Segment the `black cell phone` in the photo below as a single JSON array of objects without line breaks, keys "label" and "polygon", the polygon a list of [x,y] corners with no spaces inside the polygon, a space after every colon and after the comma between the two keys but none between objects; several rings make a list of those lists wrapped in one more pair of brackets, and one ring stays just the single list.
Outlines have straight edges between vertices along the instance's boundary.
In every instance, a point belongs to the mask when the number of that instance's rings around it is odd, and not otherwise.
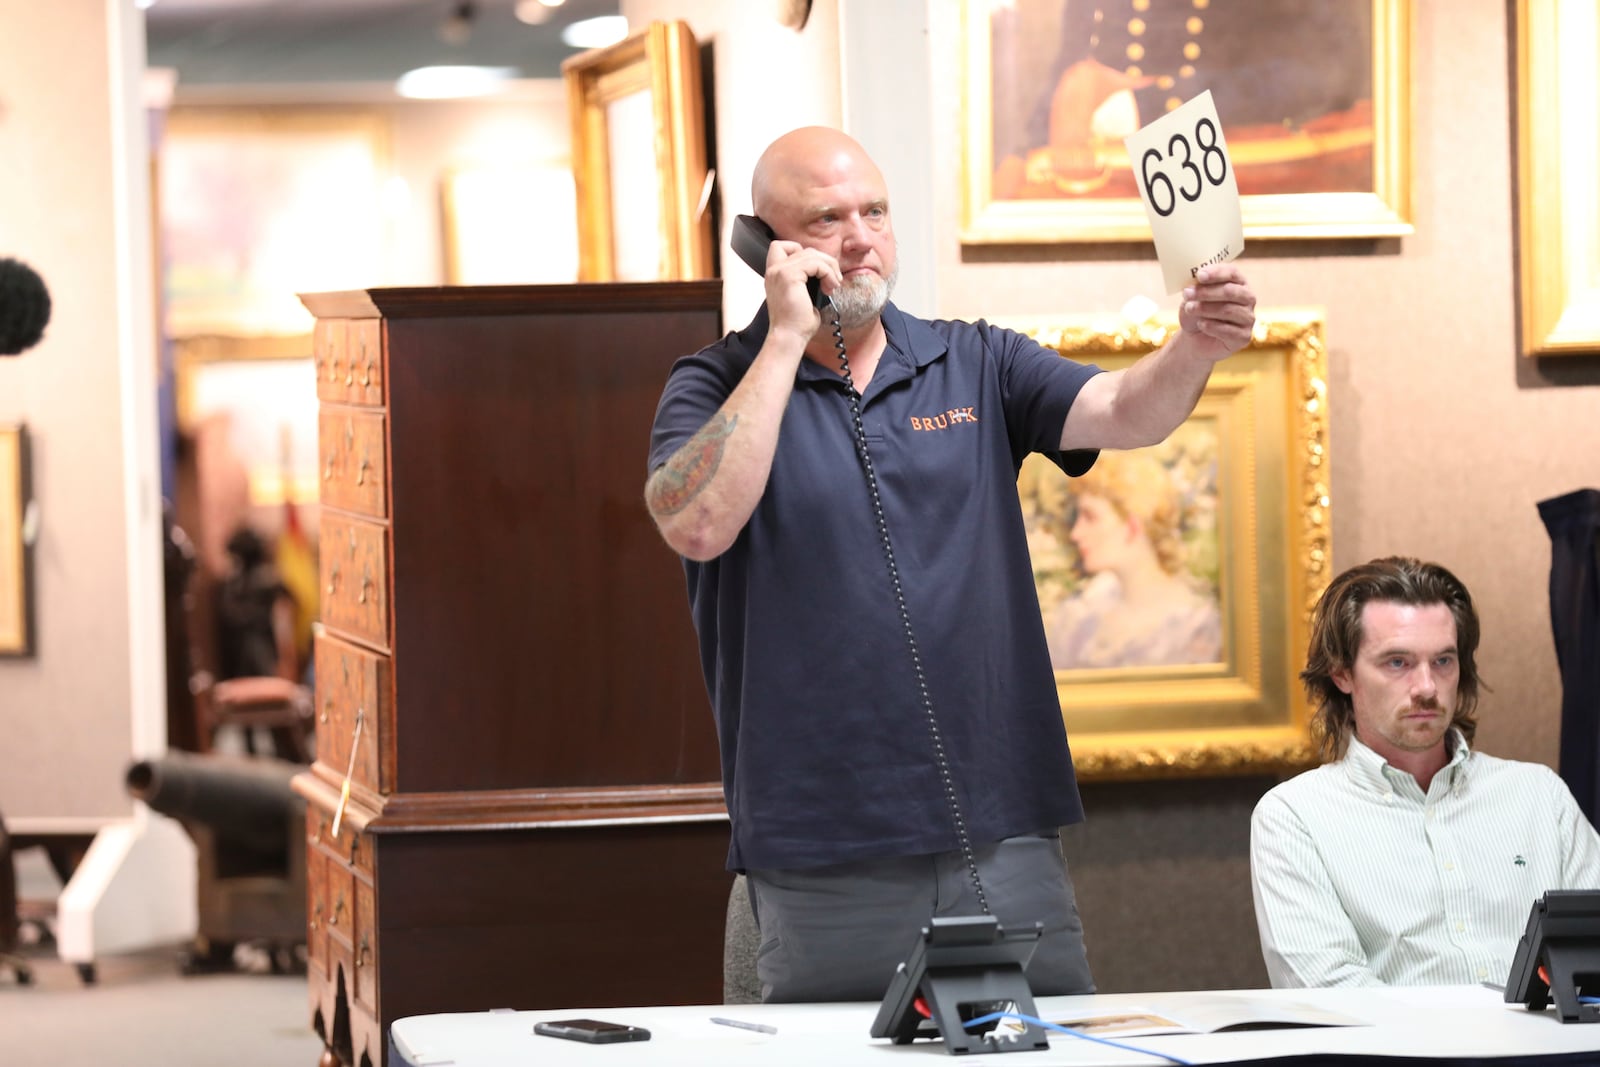
[{"label": "black cell phone", "polygon": [[570,1019],[535,1023],[534,1032],[541,1035],[598,1044],[643,1041],[650,1039],[650,1031],[641,1027],[589,1019]]}]

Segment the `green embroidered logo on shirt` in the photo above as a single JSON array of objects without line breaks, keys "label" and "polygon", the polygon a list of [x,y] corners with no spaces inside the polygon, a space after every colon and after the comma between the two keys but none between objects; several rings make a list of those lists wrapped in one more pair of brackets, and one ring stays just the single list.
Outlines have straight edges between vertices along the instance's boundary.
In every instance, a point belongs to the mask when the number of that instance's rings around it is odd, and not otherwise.
[{"label": "green embroidered logo on shirt", "polygon": [[1516,866],[1521,867],[1526,866],[1526,861],[1522,855],[1519,854],[1515,856],[1513,861]]}]

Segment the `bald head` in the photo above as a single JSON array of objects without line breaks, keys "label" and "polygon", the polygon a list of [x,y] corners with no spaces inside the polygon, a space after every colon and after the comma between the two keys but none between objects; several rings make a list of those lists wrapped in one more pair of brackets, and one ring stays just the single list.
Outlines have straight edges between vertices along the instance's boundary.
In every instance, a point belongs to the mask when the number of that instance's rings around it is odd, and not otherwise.
[{"label": "bald head", "polygon": [[781,136],[768,147],[757,162],[752,178],[752,203],[755,213],[779,231],[780,235],[811,207],[818,196],[847,182],[865,180],[884,190],[884,181],[881,173],[861,145],[843,132],[827,127],[813,126],[799,128]]}]

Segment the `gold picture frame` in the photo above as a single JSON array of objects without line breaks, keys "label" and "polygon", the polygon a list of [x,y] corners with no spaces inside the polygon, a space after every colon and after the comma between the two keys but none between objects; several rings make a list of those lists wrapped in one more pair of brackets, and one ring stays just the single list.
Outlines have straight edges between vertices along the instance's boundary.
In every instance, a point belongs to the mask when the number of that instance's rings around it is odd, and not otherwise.
[{"label": "gold picture frame", "polygon": [[579,281],[701,280],[711,276],[711,242],[702,87],[698,46],[686,22],[655,22],[621,43],[569,58],[562,64],[572,127],[572,147],[579,222]]},{"label": "gold picture frame", "polygon": [[1529,356],[1600,353],[1600,212],[1593,182],[1600,164],[1600,0],[1523,0],[1516,4],[1516,58],[1518,142],[1519,279],[1522,349]]},{"label": "gold picture frame", "polygon": [[34,651],[34,602],[32,586],[32,541],[29,513],[31,498],[28,434],[24,425],[0,425],[0,657],[30,657]]},{"label": "gold picture frame", "polygon": [[[1246,239],[1392,237],[1412,234],[1410,183],[1410,0],[1336,0],[1308,9],[1319,22],[1272,4],[1235,3],[1198,9],[1187,0],[1150,0],[1134,16],[1061,0],[1019,0],[1005,4],[962,0],[964,67],[961,79],[963,200],[959,239],[967,245],[1147,241],[1152,234],[1122,138],[1160,115],[1144,114],[1196,96],[1212,76],[1239,184]],[[1359,67],[1366,96],[1300,71],[1321,61],[1333,72]],[[1272,101],[1281,112],[1297,101],[1294,121],[1230,112],[1230,101]],[[1371,41],[1370,65],[1333,50],[1353,37]],[[1317,27],[1349,11],[1336,3],[1350,4],[1361,25]],[[1292,44],[1305,58],[1290,62],[1283,53]],[[1217,68],[1195,68],[1214,55]],[[1231,92],[1224,78],[1241,79]]]},{"label": "gold picture frame", "polygon": [[319,497],[316,378],[313,335],[245,338],[206,335],[173,340],[174,411],[177,430],[184,435],[200,434],[206,421],[225,415],[230,456],[242,466],[251,506],[272,507],[287,501],[299,505],[315,505]]},{"label": "gold picture frame", "polygon": [[[1120,453],[1106,452],[1083,480],[1070,479],[1034,456],[1018,478],[1040,597],[1077,774],[1084,780],[1280,772],[1301,769],[1315,763],[1309,732],[1310,708],[1297,677],[1307,644],[1311,613],[1328,580],[1330,525],[1326,360],[1323,321],[1314,311],[1282,311],[1260,316],[1250,345],[1217,367],[1192,416],[1163,447]],[[1074,660],[1072,621],[1096,611],[1089,626],[1113,631],[1148,619],[1090,599],[1088,585],[1070,594],[1055,586],[1050,553],[1081,544],[1079,563],[1122,574],[1062,508],[1077,508],[1088,519],[1091,493],[1117,496],[1094,482],[1101,468],[1159,461],[1175,472],[1181,455],[1188,502],[1153,505],[1127,511],[1149,515],[1165,507],[1166,536],[1183,538],[1176,554],[1215,552],[1196,572],[1210,572],[1216,606],[1213,622],[1221,642],[1209,651],[1170,654],[1165,634],[1147,633],[1101,655]],[[1158,348],[1177,329],[1174,321],[1154,319],[1136,326],[1116,322],[1041,320],[1004,323],[1069,358],[1115,370]],[[1188,629],[1197,610],[1187,605],[1160,615],[1162,626]],[[1186,510],[1202,516],[1181,530],[1177,515]],[[1203,594],[1204,580],[1187,584]]]}]

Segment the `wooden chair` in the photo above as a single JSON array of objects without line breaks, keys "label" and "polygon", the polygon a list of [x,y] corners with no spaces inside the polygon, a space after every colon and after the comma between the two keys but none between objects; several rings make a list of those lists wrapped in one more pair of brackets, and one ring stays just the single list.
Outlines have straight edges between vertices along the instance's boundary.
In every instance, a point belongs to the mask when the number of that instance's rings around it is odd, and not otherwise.
[{"label": "wooden chair", "polygon": [[312,694],[307,687],[278,676],[254,676],[217,681],[199,693],[196,705],[201,752],[213,751],[216,731],[221,727],[231,725],[250,731],[258,727],[267,727],[272,733],[276,757],[290,762],[309,764],[313,757],[312,738],[314,731]]}]

